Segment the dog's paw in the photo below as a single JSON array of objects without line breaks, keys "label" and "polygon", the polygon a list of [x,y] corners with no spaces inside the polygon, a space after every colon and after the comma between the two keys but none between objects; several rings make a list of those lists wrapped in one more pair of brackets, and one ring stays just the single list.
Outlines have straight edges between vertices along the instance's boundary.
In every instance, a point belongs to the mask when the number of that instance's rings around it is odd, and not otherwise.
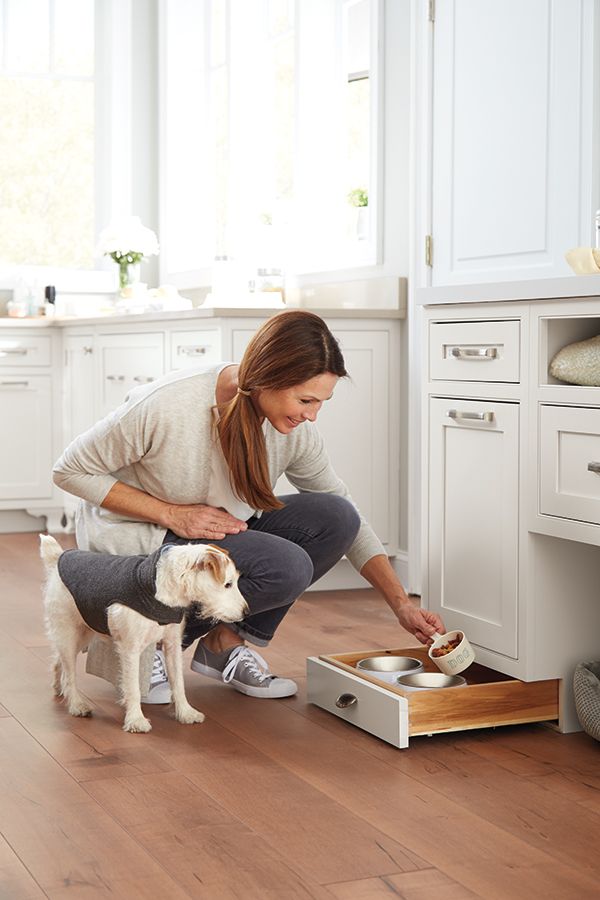
[{"label": "dog's paw", "polygon": [[92,708],[86,701],[80,700],[82,701],[75,701],[68,704],[68,711],[70,715],[78,717],[88,717],[92,715]]},{"label": "dog's paw", "polygon": [[126,719],[123,725],[123,730],[132,733],[144,733],[149,732],[152,728],[150,720],[143,716],[128,720]]},{"label": "dog's paw", "polygon": [[204,714],[190,706],[176,712],[176,717],[177,721],[183,724],[189,724],[202,723],[205,718]]}]

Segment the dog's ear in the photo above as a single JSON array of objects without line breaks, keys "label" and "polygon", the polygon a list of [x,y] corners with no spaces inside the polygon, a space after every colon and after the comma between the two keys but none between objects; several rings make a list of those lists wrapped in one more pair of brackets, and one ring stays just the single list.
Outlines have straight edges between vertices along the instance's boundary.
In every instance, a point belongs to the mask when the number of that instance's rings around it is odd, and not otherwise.
[{"label": "dog's ear", "polygon": [[224,553],[221,549],[206,544],[204,554],[196,561],[196,567],[202,570],[208,571],[218,583],[222,583],[226,581],[227,575],[227,567],[229,554]]},{"label": "dog's ear", "polygon": [[208,548],[217,552],[218,553],[223,554],[228,557],[230,557],[230,555],[228,551],[224,548],[208,544],[210,545],[204,545]]}]

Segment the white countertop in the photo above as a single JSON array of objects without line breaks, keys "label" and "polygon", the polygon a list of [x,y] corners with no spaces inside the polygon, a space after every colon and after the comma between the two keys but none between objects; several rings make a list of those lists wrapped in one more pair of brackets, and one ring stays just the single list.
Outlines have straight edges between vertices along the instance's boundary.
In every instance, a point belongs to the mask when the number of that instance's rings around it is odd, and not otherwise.
[{"label": "white countertop", "polygon": [[595,297],[600,299],[600,275],[574,275],[552,279],[535,279],[523,281],[463,284],[415,289],[416,305],[425,306],[429,305],[527,300],[570,299],[577,299]]},{"label": "white countertop", "polygon": [[[0,317],[0,328],[57,327],[110,324],[114,325],[156,322],[202,320],[221,318],[256,318],[263,319],[273,315],[276,310],[269,308],[207,308],[199,307],[191,310],[146,312],[141,314],[117,315],[107,315],[87,317],[28,317],[22,318]],[[403,319],[407,315],[404,309],[311,308],[309,310],[326,319]]]}]

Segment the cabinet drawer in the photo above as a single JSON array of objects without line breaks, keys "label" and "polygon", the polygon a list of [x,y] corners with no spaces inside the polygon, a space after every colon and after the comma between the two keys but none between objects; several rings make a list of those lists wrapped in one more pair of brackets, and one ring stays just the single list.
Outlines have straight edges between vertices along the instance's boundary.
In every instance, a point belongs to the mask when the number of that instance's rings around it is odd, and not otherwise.
[{"label": "cabinet drawer", "polygon": [[49,366],[51,362],[51,336],[5,335],[0,338],[0,367],[12,367]]},{"label": "cabinet drawer", "polygon": [[[522,682],[475,663],[463,674],[467,681],[467,687],[422,691],[404,692],[369,675],[358,675],[355,667],[358,660],[371,655],[406,655],[420,659],[427,671],[438,671],[427,655],[426,647],[346,653],[332,656],[310,657],[307,661],[307,679],[308,701],[400,748],[407,747],[411,736],[558,719],[558,679],[533,682]],[[344,693],[356,698],[352,705],[340,708],[335,704]]]},{"label": "cabinet drawer", "polygon": [[520,379],[519,359],[520,337],[520,322],[516,320],[502,321],[445,323],[431,323],[429,337],[429,355],[430,379],[435,380],[518,383]]},{"label": "cabinet drawer", "polygon": [[221,361],[221,337],[219,329],[212,330],[172,332],[170,336],[170,369],[175,370]]},{"label": "cabinet drawer", "polygon": [[600,525],[600,409],[543,405],[540,408],[540,513]]}]

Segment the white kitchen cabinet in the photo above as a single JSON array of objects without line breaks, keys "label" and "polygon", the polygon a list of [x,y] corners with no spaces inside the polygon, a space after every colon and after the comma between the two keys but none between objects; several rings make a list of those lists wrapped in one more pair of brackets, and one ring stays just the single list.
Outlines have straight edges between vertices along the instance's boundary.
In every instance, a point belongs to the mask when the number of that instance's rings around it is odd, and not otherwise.
[{"label": "white kitchen cabinet", "polygon": [[165,373],[164,348],[164,335],[160,332],[122,333],[99,334],[97,341],[100,371],[99,417],[106,415],[122,403],[130,390],[137,386],[150,383]]},{"label": "white kitchen cabinet", "polygon": [[[600,563],[600,461],[600,388],[565,384],[550,376],[549,363],[561,347],[600,333],[600,296],[581,280],[574,278],[539,283],[537,299],[496,302],[498,285],[462,287],[463,302],[455,302],[455,288],[439,289],[437,304],[429,288],[423,317],[424,379],[424,418],[423,439],[426,461],[423,483],[423,602],[441,613],[448,627],[464,630],[474,647],[478,663],[528,682],[559,679],[560,730],[579,730],[571,686],[576,663],[600,657],[600,605],[598,601],[598,567]],[[466,357],[459,362],[467,374],[457,378],[451,353],[448,368],[439,370],[443,345],[485,350],[507,342],[510,331],[519,338],[510,373],[511,379],[481,381],[479,372],[494,373],[495,358]],[[485,415],[490,419],[456,419],[465,413]],[[522,296],[523,284],[513,284],[514,297]],[[482,326],[479,344],[468,340]]]},{"label": "white kitchen cabinet", "polygon": [[53,462],[52,439],[52,395],[50,374],[32,374],[18,370],[0,371],[0,420],[3,424],[2,439],[0,443],[0,497],[2,501],[21,500],[26,506],[30,500],[50,500],[52,493],[51,467]]},{"label": "white kitchen cabinet", "polygon": [[[504,0],[436,0],[433,42],[431,154],[432,252],[431,285],[553,277],[570,274],[563,254],[569,247],[590,246],[594,210],[600,203],[596,173],[600,154],[598,138],[598,4],[591,0]],[[429,207],[429,198],[423,193],[423,208]]]},{"label": "white kitchen cabinet", "polygon": [[517,403],[432,397],[429,402],[429,508],[428,512],[429,608],[440,613],[448,629],[465,629],[471,641],[482,647],[517,658],[519,492],[519,407]]},{"label": "white kitchen cabinet", "polygon": [[96,390],[94,337],[92,333],[82,335],[68,334],[64,336],[63,352],[64,364],[63,395],[63,442],[65,446],[95,423],[96,419]]}]

